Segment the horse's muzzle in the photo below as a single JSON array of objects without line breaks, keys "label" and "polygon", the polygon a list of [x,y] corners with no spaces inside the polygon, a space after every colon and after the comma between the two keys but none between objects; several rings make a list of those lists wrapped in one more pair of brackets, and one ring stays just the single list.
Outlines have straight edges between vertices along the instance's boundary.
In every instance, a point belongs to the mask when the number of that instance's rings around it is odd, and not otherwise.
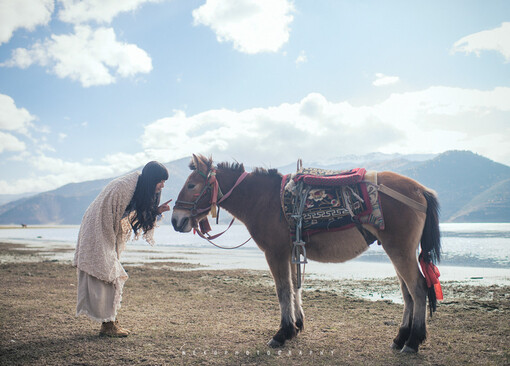
[{"label": "horse's muzzle", "polygon": [[180,211],[174,210],[171,221],[173,227],[175,231],[182,232],[188,232],[192,230],[191,220],[189,216],[184,214]]}]

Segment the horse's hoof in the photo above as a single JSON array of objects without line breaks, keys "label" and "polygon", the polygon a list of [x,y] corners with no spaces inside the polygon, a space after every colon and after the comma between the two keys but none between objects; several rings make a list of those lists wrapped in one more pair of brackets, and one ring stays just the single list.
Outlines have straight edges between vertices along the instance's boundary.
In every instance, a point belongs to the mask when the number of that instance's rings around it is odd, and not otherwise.
[{"label": "horse's hoof", "polygon": [[267,345],[272,348],[278,348],[283,347],[284,343],[282,343],[278,341],[273,338],[269,341]]},{"label": "horse's hoof", "polygon": [[392,350],[400,352],[403,349],[397,345],[397,344],[393,342],[391,346],[391,348]]},{"label": "horse's hoof", "polygon": [[407,346],[408,345],[405,345],[400,352],[403,353],[417,353],[418,351],[412,348]]},{"label": "horse's hoof", "polygon": [[302,319],[298,319],[297,321],[296,319],[295,325],[297,333],[298,333],[304,330],[304,323]]}]

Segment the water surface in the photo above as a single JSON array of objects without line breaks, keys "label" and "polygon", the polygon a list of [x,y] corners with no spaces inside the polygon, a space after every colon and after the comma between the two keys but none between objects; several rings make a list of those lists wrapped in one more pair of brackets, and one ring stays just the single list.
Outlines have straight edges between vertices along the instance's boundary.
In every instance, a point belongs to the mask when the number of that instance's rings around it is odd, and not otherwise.
[{"label": "water surface", "polygon": [[[441,224],[443,259],[439,266],[442,281],[460,281],[473,284],[501,284],[510,285],[510,224],[456,224]],[[196,235],[177,233],[168,224],[157,228],[155,234],[156,246],[152,247],[141,240],[129,242],[120,262],[126,264],[153,263],[170,261],[195,264],[211,269],[244,269],[267,270],[268,267],[263,254],[252,240],[241,248],[233,250],[218,249]],[[71,261],[78,232],[79,226],[35,226],[26,228],[0,228],[0,242],[25,243],[32,247],[43,249],[46,259]],[[395,272],[388,258],[380,246],[373,244],[363,255],[346,263],[332,264],[309,262],[305,269],[307,277],[324,279],[361,279],[395,277]],[[224,235],[215,241],[220,245],[233,246],[243,242],[250,236],[243,225],[235,225]],[[213,225],[213,232],[224,231],[226,225]]]}]

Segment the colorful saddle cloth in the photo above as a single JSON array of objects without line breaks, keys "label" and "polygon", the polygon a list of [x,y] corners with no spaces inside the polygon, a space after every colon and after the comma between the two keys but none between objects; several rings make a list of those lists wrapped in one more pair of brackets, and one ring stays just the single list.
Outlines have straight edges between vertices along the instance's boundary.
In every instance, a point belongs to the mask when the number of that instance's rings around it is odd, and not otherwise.
[{"label": "colorful saddle cloth", "polygon": [[298,220],[296,215],[299,211],[299,204],[304,205],[302,216],[302,235],[310,235],[320,232],[341,230],[353,227],[357,224],[370,224],[379,229],[384,229],[384,221],[375,180],[376,172],[368,172],[363,168],[358,168],[346,171],[335,171],[311,168],[303,168],[296,173],[284,176],[282,180],[281,193],[281,205],[292,234],[294,234]]}]

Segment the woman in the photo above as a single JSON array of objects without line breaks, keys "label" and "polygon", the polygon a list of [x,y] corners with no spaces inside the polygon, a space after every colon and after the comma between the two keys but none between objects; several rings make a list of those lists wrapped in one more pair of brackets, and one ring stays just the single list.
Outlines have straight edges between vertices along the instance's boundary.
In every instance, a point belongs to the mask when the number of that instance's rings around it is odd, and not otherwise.
[{"label": "woman", "polygon": [[157,217],[170,209],[168,204],[171,200],[159,205],[161,191],[168,176],[168,171],[163,165],[155,161],[151,161],[143,168],[142,173],[134,172],[116,179],[109,183],[87,209],[81,223],[73,265],[77,267],[78,279],[77,315],[84,314],[101,323],[100,335],[123,337],[128,335],[129,331],[121,327],[115,319],[121,304],[123,286],[128,277],[119,260],[127,241],[133,232],[135,240],[143,231],[143,238],[153,246],[153,232]]}]

